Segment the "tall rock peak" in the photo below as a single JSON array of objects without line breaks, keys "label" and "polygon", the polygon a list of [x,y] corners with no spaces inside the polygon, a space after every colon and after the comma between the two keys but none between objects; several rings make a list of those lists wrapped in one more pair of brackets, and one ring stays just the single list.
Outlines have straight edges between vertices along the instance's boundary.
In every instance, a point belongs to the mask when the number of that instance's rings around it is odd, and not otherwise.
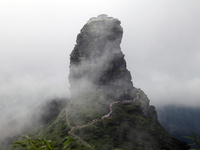
[{"label": "tall rock peak", "polygon": [[77,37],[76,44],[70,56],[70,71],[69,78],[71,93],[71,101],[67,108],[68,123],[74,128],[73,133],[78,136],[91,145],[95,145],[95,149],[100,150],[112,150],[118,148],[125,150],[145,150],[149,149],[158,150],[164,149],[175,150],[188,150],[186,143],[179,141],[168,134],[160,124],[157,119],[157,114],[154,106],[150,106],[148,98],[143,91],[134,87],[130,73],[127,69],[126,62],[120,47],[123,34],[123,30],[118,19],[103,14],[96,17],[91,18],[83,27]]},{"label": "tall rock peak", "polygon": [[[157,119],[157,114],[154,106],[149,105],[149,99],[142,90],[134,87],[132,81],[130,73],[127,69],[125,59],[120,47],[121,39],[122,41],[123,30],[118,19],[110,17],[104,14],[102,14],[97,17],[91,18],[84,26],[79,34],[78,33],[76,44],[70,56],[70,69],[69,80],[71,87],[71,98],[66,107],[60,103],[62,107],[59,106],[57,111],[55,107],[58,103],[52,105],[53,112],[43,116],[43,119],[46,115],[46,120],[42,126],[40,125],[27,133],[30,137],[43,134],[45,138],[56,142],[55,147],[57,149],[62,149],[66,136],[72,136],[70,147],[75,150],[86,150],[90,149],[103,150],[114,150],[114,149],[129,150],[188,150],[189,148],[186,143],[178,140],[169,135],[159,123]],[[1,147],[12,142],[12,139],[6,137],[5,141],[0,139]],[[65,107],[58,116],[59,110],[64,107]],[[50,107],[49,103],[47,107],[44,108]],[[16,138],[20,139],[24,138]]]},{"label": "tall rock peak", "polygon": [[130,73],[126,67],[126,62],[124,58],[124,55],[121,50],[120,45],[122,39],[123,31],[122,27],[120,25],[121,22],[115,18],[109,17],[103,14],[96,17],[91,18],[84,26],[81,30],[81,33],[78,34],[76,43],[75,47],[70,56],[70,70],[69,81],[71,85],[71,90],[72,98],[74,98],[78,95],[89,92],[93,91],[101,93],[101,95],[114,100],[133,99],[133,86]]}]

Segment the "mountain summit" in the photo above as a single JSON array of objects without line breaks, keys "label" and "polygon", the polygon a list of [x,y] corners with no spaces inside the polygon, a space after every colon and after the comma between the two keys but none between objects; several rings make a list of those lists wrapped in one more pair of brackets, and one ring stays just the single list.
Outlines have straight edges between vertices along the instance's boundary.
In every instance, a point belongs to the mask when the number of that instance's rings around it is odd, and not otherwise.
[{"label": "mountain summit", "polygon": [[79,95],[90,92],[97,92],[102,94],[100,95],[111,99],[114,101],[134,98],[133,91],[133,86],[130,73],[126,68],[126,62],[124,58],[124,55],[121,50],[120,45],[123,33],[123,29],[120,25],[120,21],[111,17],[107,17],[106,15],[99,15],[97,18],[93,17],[88,22],[83,28],[77,38],[77,42],[75,47],[70,56],[70,70],[69,81],[71,86],[71,90],[72,98],[75,98]]},{"label": "mountain summit", "polygon": [[157,114],[154,106],[149,106],[149,100],[143,91],[134,87],[132,81],[131,74],[127,69],[125,59],[120,47],[121,39],[122,41],[123,30],[118,19],[103,14],[96,17],[91,18],[84,26],[81,30],[81,33],[78,34],[75,47],[70,56],[70,71],[69,78],[71,94],[71,101],[68,107],[68,120],[71,127],[76,129],[71,130],[73,136],[77,136],[91,145],[95,145],[95,149],[102,150],[112,150],[116,148],[120,148],[124,150],[143,150],[147,149],[158,150],[164,149],[177,150],[184,150],[188,149],[185,143],[178,140],[169,135],[157,121]]},{"label": "mountain summit", "polygon": [[[62,103],[53,102],[41,108],[52,108],[51,111],[45,111],[46,114],[41,113],[42,124],[35,126],[26,134],[31,137],[35,137],[35,135],[43,135],[47,139],[56,142],[55,149],[62,149],[64,143],[68,135],[73,136],[70,145],[73,150],[87,150],[91,149],[100,150],[112,150],[116,149],[125,150],[185,150],[189,149],[186,143],[176,139],[169,135],[159,123],[157,119],[157,114],[154,106],[149,106],[149,99],[142,90],[133,86],[131,75],[126,66],[126,62],[120,47],[121,39],[122,41],[123,30],[118,19],[103,14],[96,17],[91,18],[84,26],[79,34],[78,33],[76,44],[70,56],[70,71],[69,78],[71,94],[71,98],[66,105]],[[1,142],[0,143],[4,143],[4,148],[2,144],[0,149],[4,149],[14,140],[8,139]],[[23,134],[26,133],[28,128],[19,133]],[[17,135],[14,139],[19,139]],[[31,118],[29,116],[25,118]]]}]

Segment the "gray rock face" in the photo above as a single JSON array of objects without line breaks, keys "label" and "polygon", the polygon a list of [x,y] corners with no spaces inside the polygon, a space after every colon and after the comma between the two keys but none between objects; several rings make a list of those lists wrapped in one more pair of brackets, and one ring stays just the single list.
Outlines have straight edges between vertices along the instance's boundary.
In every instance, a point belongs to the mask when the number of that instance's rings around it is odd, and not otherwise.
[{"label": "gray rock face", "polygon": [[129,99],[133,99],[133,94],[132,92],[133,88],[133,84],[131,80],[131,76],[129,72],[126,67],[126,62],[124,58],[124,55],[121,50],[120,45],[123,33],[123,29],[120,25],[120,21],[116,19],[101,19],[97,20],[91,21],[84,26],[81,30],[77,37],[77,42],[74,49],[71,54],[70,61],[70,68],[69,81],[71,86],[71,90],[72,98],[74,98],[78,95],[83,94],[89,92],[97,92],[106,97],[117,100]]},{"label": "gray rock face", "polygon": [[[72,99],[68,107],[68,117],[69,121],[72,126],[82,126],[92,122],[92,120],[97,119],[98,121],[85,127],[74,130],[74,134],[80,137],[91,145],[95,145],[95,149],[100,150],[111,150],[117,148],[125,150],[150,150],[148,149],[157,150],[165,149],[172,150],[187,150],[189,147],[183,142],[177,140],[170,136],[159,123],[157,119],[157,114],[154,106],[149,106],[149,100],[146,94],[142,91],[133,87],[132,79],[130,73],[127,69],[125,59],[120,47],[123,31],[119,20],[108,17],[105,15],[99,17],[95,17],[90,19],[86,25],[81,29],[81,33],[78,34],[76,44],[70,56],[70,70],[69,79]],[[132,100],[138,98],[131,104],[120,103],[112,107],[112,117],[98,120],[110,112],[110,104],[117,101]]]}]

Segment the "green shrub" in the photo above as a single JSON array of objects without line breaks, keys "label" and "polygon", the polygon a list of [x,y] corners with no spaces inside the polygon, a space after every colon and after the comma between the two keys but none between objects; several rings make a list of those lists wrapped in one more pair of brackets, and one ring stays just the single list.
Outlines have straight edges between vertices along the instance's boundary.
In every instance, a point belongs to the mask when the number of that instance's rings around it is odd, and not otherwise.
[{"label": "green shrub", "polygon": [[188,145],[195,145],[196,144],[198,148],[199,149],[189,149],[192,150],[200,150],[200,144],[199,139],[196,135],[194,131],[191,133],[193,134],[193,138],[191,137],[186,136],[184,137],[192,140],[194,141],[194,142]]},{"label": "green shrub", "polygon": [[[51,142],[50,140],[47,140],[43,137],[45,136],[37,136],[37,138],[34,138],[36,139],[30,137],[26,135],[24,136],[24,140],[22,140],[15,142],[14,143],[12,147],[13,148],[22,148],[30,150],[57,150],[54,148],[56,144],[55,142]],[[71,137],[67,137],[63,139],[64,144],[63,145],[62,149],[69,150],[71,149]]]}]

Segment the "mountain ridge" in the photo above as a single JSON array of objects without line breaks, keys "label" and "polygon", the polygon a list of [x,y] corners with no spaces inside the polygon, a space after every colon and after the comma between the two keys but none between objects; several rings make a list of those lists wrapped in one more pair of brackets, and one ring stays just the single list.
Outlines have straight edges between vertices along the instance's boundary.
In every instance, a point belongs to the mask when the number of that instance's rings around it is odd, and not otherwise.
[{"label": "mountain ridge", "polygon": [[[184,141],[189,144],[193,142],[194,141],[186,138],[184,136],[193,137],[192,132],[193,131],[195,132],[196,136],[200,137],[200,132],[199,128],[200,122],[199,120],[200,108],[199,106],[195,107],[188,106],[172,105],[167,105],[165,106],[161,106],[156,108],[156,109],[158,113],[158,120],[165,130],[169,132],[169,134],[178,139]],[[191,145],[191,148],[198,148],[197,145]]]},{"label": "mountain ridge", "polygon": [[[133,86],[131,74],[127,69],[125,59],[120,47],[123,33],[123,29],[119,20],[115,19],[107,19],[105,15],[104,18],[96,19],[84,25],[77,37],[77,42],[70,56],[70,69],[69,80],[71,87],[72,98],[69,107],[69,121],[72,126],[81,126],[88,123],[95,118],[99,118],[109,112],[109,104],[116,101],[122,102],[125,100],[132,100],[138,96],[138,98],[136,102],[132,104],[121,104],[113,107],[113,111],[112,118],[106,118],[91,125],[83,128],[75,128],[73,132],[91,145],[95,145],[96,149],[103,150],[109,150],[116,148],[120,148],[125,150],[134,149],[188,149],[185,143],[177,140],[170,136],[159,123],[157,119],[157,114],[154,106],[149,106],[149,100],[146,95],[142,90],[139,96],[137,94],[137,89]],[[135,143],[131,145],[131,141]],[[136,133],[141,135],[135,135]]]},{"label": "mountain ridge", "polygon": [[[130,72],[127,68],[125,59],[120,46],[123,34],[123,29],[119,20],[114,18],[110,18],[106,15],[100,15],[84,25],[77,37],[76,44],[70,56],[70,68],[69,79],[71,94],[71,100],[66,106],[55,119],[39,128],[36,128],[28,133],[29,136],[40,135],[44,134],[45,138],[56,142],[56,148],[61,149],[63,143],[62,139],[68,135],[72,135],[72,149],[76,150],[87,150],[89,147],[82,143],[82,139],[91,146],[94,146],[96,150],[112,150],[117,148],[125,150],[164,150],[185,150],[189,149],[186,143],[172,137],[159,123],[157,119],[157,113],[154,106],[149,105],[150,100],[141,88],[139,94],[137,94],[139,89],[133,86],[132,78]],[[112,117],[106,116],[112,109]],[[116,105],[109,105],[116,102],[120,102]],[[83,125],[90,124],[94,119],[98,119],[87,126]],[[126,103],[127,100],[131,100],[131,103]],[[76,141],[77,136],[81,138]],[[85,126],[80,129],[78,126]],[[96,118],[101,118],[105,116],[102,120]]]}]

